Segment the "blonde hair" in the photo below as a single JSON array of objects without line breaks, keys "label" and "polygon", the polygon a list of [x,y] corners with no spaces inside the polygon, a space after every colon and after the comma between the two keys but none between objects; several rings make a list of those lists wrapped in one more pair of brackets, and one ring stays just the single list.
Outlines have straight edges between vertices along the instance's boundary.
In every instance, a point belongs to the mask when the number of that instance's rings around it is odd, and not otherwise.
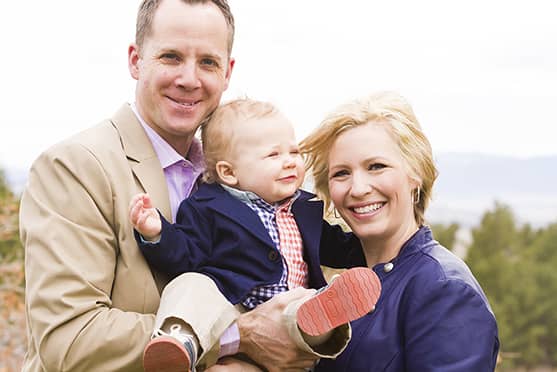
[{"label": "blonde hair", "polygon": [[223,160],[231,156],[233,143],[235,138],[235,128],[242,123],[255,118],[262,118],[278,114],[278,109],[271,103],[253,100],[248,98],[239,98],[223,104],[216,109],[212,114],[210,118],[201,125],[201,138],[203,145],[203,150],[206,166],[206,170],[203,178],[205,182],[211,183],[220,180],[216,171],[216,165],[218,161]]},{"label": "blonde hair", "polygon": [[342,133],[352,128],[372,122],[384,126],[397,144],[405,164],[409,177],[419,182],[420,193],[413,189],[414,215],[416,222],[420,225],[425,222],[424,215],[431,198],[433,184],[438,174],[434,164],[431,146],[420,125],[409,103],[401,96],[393,92],[380,92],[341,106],[327,116],[316,130],[301,142],[301,152],[305,155],[306,167],[312,173],[315,185],[316,192],[324,201],[328,210],[331,205],[331,201],[328,186],[328,161],[330,150],[337,137]]}]

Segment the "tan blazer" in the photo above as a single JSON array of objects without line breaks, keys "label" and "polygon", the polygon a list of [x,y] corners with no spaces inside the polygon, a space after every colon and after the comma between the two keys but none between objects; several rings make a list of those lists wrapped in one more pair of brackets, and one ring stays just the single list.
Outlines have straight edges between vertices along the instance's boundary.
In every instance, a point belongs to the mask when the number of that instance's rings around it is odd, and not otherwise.
[{"label": "tan blazer", "polygon": [[155,314],[160,300],[160,290],[167,281],[153,275],[137,247],[128,218],[128,206],[133,194],[144,191],[149,192],[161,212],[170,219],[170,210],[168,192],[161,166],[149,140],[129,105],[124,105],[113,117],[45,151],[33,164],[21,202],[20,216],[21,238],[25,247],[26,309],[28,340],[28,350],[23,367],[23,371],[129,371],[142,370],[141,355],[154,327]]}]

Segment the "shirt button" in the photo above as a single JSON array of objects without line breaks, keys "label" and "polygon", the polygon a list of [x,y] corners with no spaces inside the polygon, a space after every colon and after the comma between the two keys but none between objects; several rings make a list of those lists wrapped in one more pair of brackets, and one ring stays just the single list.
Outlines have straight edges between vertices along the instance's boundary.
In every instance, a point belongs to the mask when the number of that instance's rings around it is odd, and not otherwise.
[{"label": "shirt button", "polygon": [[278,258],[278,252],[273,250],[268,253],[268,259],[273,262],[277,260]]},{"label": "shirt button", "polygon": [[394,267],[394,265],[390,262],[388,263],[386,263],[383,268],[384,272],[389,273]]}]

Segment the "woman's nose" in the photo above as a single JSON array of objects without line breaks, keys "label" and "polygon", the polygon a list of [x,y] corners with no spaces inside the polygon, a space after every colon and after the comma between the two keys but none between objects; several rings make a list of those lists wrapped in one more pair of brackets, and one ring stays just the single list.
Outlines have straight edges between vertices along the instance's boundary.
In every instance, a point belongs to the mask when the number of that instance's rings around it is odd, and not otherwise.
[{"label": "woman's nose", "polygon": [[371,193],[373,189],[371,176],[355,173],[352,178],[351,191],[351,195],[355,197],[360,197]]}]

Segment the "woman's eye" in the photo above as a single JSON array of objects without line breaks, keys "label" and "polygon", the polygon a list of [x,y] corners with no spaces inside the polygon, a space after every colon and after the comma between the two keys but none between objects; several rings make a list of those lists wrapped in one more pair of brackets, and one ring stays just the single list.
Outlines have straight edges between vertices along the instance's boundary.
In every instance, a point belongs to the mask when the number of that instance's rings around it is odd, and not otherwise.
[{"label": "woman's eye", "polygon": [[370,164],[368,168],[370,170],[380,170],[386,167],[386,165],[379,163],[372,163],[374,164]]},{"label": "woman's eye", "polygon": [[341,171],[337,171],[331,174],[330,178],[337,178],[345,176],[349,174],[348,171],[344,170],[339,170]]}]

